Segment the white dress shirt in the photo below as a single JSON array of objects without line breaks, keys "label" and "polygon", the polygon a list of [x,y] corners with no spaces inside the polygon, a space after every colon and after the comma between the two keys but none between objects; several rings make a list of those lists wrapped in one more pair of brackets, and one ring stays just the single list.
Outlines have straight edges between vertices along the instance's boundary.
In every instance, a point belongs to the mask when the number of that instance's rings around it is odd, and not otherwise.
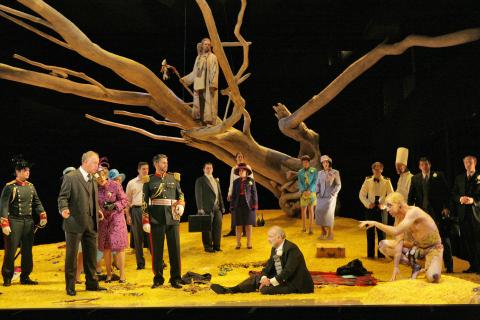
[{"label": "white dress shirt", "polygon": [[90,181],[89,180],[89,173],[84,170],[83,167],[80,166],[79,169],[86,182]]},{"label": "white dress shirt", "polygon": [[137,177],[129,181],[126,188],[126,193],[129,207],[136,206],[142,206],[143,200],[143,187],[144,183],[143,182],[138,175]]}]

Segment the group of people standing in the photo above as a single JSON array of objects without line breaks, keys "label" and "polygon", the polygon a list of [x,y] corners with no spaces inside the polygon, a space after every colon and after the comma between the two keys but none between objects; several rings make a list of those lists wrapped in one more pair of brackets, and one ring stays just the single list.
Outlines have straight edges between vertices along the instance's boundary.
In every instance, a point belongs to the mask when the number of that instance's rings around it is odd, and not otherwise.
[{"label": "group of people standing", "polygon": [[[408,159],[408,149],[402,147],[397,149],[397,153],[395,166],[399,177],[396,192],[402,195],[407,205],[418,207],[430,215],[437,226],[443,247],[443,263],[447,273],[453,273],[452,242],[452,237],[458,238],[462,252],[458,252],[459,256],[468,260],[470,264],[465,273],[480,272],[480,178],[476,168],[477,158],[471,155],[464,156],[463,163],[466,171],[456,176],[453,188],[449,188],[446,178],[442,172],[432,170],[430,160],[424,157],[420,158],[418,163],[420,172],[415,175],[411,174],[407,167]],[[385,225],[393,225],[394,223],[388,216],[386,209],[386,197],[394,191],[390,180],[382,175],[383,169],[383,163],[375,162],[372,166],[373,175],[366,178],[359,193],[359,198],[366,210],[366,220],[380,222]],[[368,257],[375,258],[375,245],[385,238],[383,231],[376,228],[368,228],[367,233],[367,249]],[[384,256],[381,249],[377,254],[379,258]],[[377,233],[378,242],[375,241],[375,229]]]},{"label": "group of people standing", "polygon": [[321,226],[322,234],[317,238],[320,240],[326,239],[331,241],[334,237],[334,218],[338,194],[341,188],[341,181],[339,171],[332,168],[332,159],[326,155],[321,156],[320,161],[323,169],[319,171],[314,167],[309,165],[311,159],[307,154],[300,158],[302,162],[302,168],[297,172],[297,177],[300,195],[300,202],[302,222],[302,232],[307,232],[307,210],[309,215],[308,224],[308,234],[313,234],[313,221],[314,216],[317,225]]}]

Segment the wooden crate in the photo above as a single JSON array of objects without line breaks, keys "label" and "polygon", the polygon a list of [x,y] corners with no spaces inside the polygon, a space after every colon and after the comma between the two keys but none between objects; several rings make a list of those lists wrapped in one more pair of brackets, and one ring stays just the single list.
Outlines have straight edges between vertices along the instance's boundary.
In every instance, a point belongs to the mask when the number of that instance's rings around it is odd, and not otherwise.
[{"label": "wooden crate", "polygon": [[345,248],[343,244],[336,244],[318,243],[316,246],[316,257],[319,258],[344,258],[345,256]]}]

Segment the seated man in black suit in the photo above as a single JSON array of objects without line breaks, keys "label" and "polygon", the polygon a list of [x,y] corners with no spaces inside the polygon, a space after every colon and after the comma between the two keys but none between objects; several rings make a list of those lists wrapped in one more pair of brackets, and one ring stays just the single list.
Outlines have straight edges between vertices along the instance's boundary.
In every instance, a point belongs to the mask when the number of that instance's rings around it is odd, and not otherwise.
[{"label": "seated man in black suit", "polygon": [[218,284],[212,284],[210,288],[218,294],[255,292],[257,289],[263,294],[272,294],[307,293],[313,293],[314,289],[312,278],[306,266],[305,260],[301,251],[295,244],[287,240],[285,233],[279,226],[274,226],[268,230],[268,240],[272,247],[271,253],[270,257],[260,275],[253,275],[239,284],[233,287],[225,287]]}]

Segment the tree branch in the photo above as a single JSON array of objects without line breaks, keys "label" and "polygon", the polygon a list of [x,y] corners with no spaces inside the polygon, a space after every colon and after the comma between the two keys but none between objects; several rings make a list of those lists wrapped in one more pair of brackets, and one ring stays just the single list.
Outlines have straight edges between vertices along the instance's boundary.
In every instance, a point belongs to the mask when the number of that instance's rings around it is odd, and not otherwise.
[{"label": "tree branch", "polygon": [[22,21],[14,17],[13,17],[2,11],[0,11],[0,16],[5,18],[26,29],[33,32],[38,35],[50,41],[63,47],[68,49],[73,50],[71,46],[68,44],[46,33],[41,31]]},{"label": "tree branch", "polygon": [[404,40],[393,44],[381,44],[369,52],[353,63],[346,69],[324,89],[321,92],[314,96],[301,107],[288,117],[279,120],[279,126],[283,127],[296,128],[300,123],[325,106],[345,88],[349,84],[374,65],[386,55],[399,55],[409,48],[416,46],[432,48],[439,48],[459,45],[475,41],[480,39],[480,28],[473,28],[459,31],[444,35],[433,37],[414,35],[407,36]]},{"label": "tree branch", "polygon": [[302,122],[296,127],[290,127],[285,125],[289,123],[281,120],[288,119],[291,115],[291,113],[285,105],[278,103],[277,105],[272,107],[275,111],[275,115],[279,120],[278,122],[280,131],[285,135],[300,143],[300,147],[298,156],[309,155],[312,159],[312,166],[317,166],[320,162],[319,135],[314,131],[308,128],[304,122]]},{"label": "tree branch", "polygon": [[154,111],[158,110],[158,105],[148,93],[116,90],[106,88],[108,94],[106,95],[99,87],[89,84],[80,83],[46,74],[18,68],[3,64],[0,64],[0,78],[3,79],[22,83],[75,95],[91,99],[115,103],[125,105],[150,107]]},{"label": "tree branch", "polygon": [[235,79],[238,81],[242,76],[245,71],[248,67],[249,63],[249,46],[248,42],[244,39],[240,32],[240,29],[242,25],[247,2],[246,0],[241,0],[241,7],[237,18],[237,22],[234,29],[234,33],[238,41],[239,41],[243,48],[243,61],[241,66],[239,70],[235,76]]},{"label": "tree branch", "polygon": [[38,14],[50,23],[54,29],[71,47],[75,51],[84,57],[98,64],[109,68],[130,83],[146,90],[157,103],[158,107],[156,111],[172,121],[184,124],[186,128],[192,128],[198,126],[191,116],[191,108],[180,99],[150,70],[143,65],[133,60],[120,56],[114,54],[103,49],[99,46],[95,44],[79,29],[74,24],[53,8],[41,0],[17,0]]},{"label": "tree branch", "polygon": [[160,135],[156,135],[145,130],[137,127],[122,124],[106,120],[86,114],[85,116],[89,119],[102,124],[123,129],[136,132],[155,140],[166,141],[172,142],[187,143],[185,139],[177,137],[164,136]]},{"label": "tree branch", "polygon": [[88,76],[84,73],[73,71],[66,68],[59,67],[42,64],[42,63],[30,60],[15,53],[13,57],[26,63],[32,65],[48,70],[52,71],[54,76],[58,75],[64,78],[68,78],[68,75],[71,75],[75,77],[80,78],[98,87],[108,96],[108,90],[100,83],[94,79]]},{"label": "tree branch", "polygon": [[122,115],[137,118],[146,119],[154,123],[154,124],[167,126],[176,127],[180,129],[184,129],[184,128],[181,124],[168,121],[164,121],[158,120],[151,116],[138,113],[134,113],[126,111],[120,110],[114,110],[114,114],[117,115]]},{"label": "tree branch", "polygon": [[42,19],[15,9],[8,7],[9,6],[0,5],[0,11],[2,11],[28,20],[42,25],[51,29],[53,29],[51,24],[46,21]]}]

